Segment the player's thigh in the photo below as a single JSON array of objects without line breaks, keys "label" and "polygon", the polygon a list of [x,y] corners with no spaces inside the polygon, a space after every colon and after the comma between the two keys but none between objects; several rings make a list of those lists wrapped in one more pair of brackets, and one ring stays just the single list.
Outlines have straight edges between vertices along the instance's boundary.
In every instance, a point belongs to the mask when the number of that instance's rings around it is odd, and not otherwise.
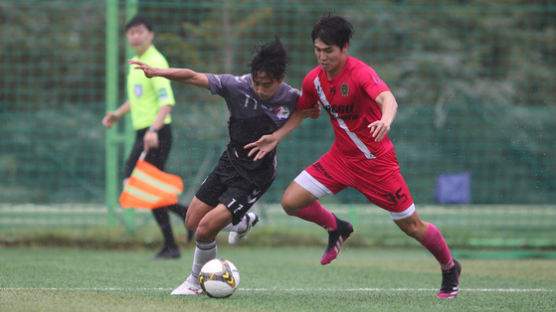
[{"label": "player's thigh", "polygon": [[186,215],[186,227],[191,230],[196,230],[204,216],[208,214],[212,210],[214,209],[214,206],[208,204],[202,201],[195,196],[194,196],[188,208]]},{"label": "player's thigh", "polygon": [[319,158],[316,162],[309,166],[298,175],[286,190],[282,198],[282,205],[285,211],[289,214],[294,214],[314,201],[324,196],[338,193],[346,187],[347,182],[341,174],[346,170],[329,151]]},{"label": "player's thigh", "polygon": [[292,215],[296,213],[313,202],[318,199],[318,198],[305,188],[307,187],[301,185],[295,181],[293,181],[284,192],[281,202],[283,208],[287,214]]},{"label": "player's thigh", "polygon": [[232,222],[232,214],[226,206],[222,204],[218,204],[218,205],[206,213],[202,218],[197,228],[196,233],[197,240],[202,241],[210,241],[214,240],[219,232],[227,225]]}]

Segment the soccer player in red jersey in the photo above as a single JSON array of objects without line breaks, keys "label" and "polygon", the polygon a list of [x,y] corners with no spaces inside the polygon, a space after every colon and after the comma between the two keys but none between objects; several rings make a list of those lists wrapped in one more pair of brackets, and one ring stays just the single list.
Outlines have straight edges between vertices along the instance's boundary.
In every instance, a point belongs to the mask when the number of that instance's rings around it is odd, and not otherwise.
[{"label": "soccer player in red jersey", "polygon": [[[401,174],[393,145],[389,138],[388,133],[396,115],[398,105],[391,91],[372,68],[360,60],[347,55],[353,27],[347,20],[338,16],[326,16],[316,23],[311,34],[318,66],[309,72],[302,83],[302,94],[296,108],[305,109],[319,103],[328,112],[335,135],[335,139],[329,151],[298,175],[285,191],[282,200],[282,206],[287,213],[321,225],[323,219],[333,220],[335,216],[318,204],[317,199],[329,194],[335,194],[347,187],[352,187],[364,194],[369,201],[390,212],[392,218],[401,230],[418,241],[432,253],[440,264],[442,272],[442,283],[438,298],[455,298],[459,290],[460,263],[452,258],[450,251],[441,233],[433,224],[425,222],[419,217],[407,186]],[[337,257],[342,243],[353,231],[351,224],[338,219],[329,232],[329,244],[321,263],[325,264]],[[245,147],[252,148],[251,153],[264,153],[268,148],[276,145],[287,134],[279,130]]]}]

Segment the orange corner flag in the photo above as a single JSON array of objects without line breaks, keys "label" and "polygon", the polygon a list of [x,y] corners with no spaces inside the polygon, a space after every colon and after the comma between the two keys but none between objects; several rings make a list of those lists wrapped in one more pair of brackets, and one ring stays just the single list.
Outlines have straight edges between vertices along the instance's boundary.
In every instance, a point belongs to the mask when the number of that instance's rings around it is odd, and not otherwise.
[{"label": "orange corner flag", "polygon": [[183,190],[183,181],[179,176],[166,173],[160,170],[153,165],[141,159],[139,159],[119,199],[120,205],[125,208],[131,208],[154,209],[178,203],[178,196]]}]

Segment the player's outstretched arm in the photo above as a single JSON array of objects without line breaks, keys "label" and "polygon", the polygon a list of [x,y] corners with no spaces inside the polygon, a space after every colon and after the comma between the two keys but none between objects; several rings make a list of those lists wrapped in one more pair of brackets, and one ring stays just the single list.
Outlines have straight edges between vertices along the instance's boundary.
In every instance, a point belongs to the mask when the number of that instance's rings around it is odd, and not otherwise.
[{"label": "player's outstretched arm", "polygon": [[179,82],[193,85],[205,88],[209,88],[209,84],[208,79],[204,73],[199,73],[187,68],[160,68],[152,67],[145,63],[139,61],[133,60],[129,60],[128,63],[133,65],[137,65],[133,68],[143,70],[145,74],[148,78],[157,77],[163,77],[175,81]]},{"label": "player's outstretched arm", "polygon": [[380,93],[375,100],[381,106],[382,110],[382,118],[368,125],[368,127],[370,130],[372,137],[374,137],[376,142],[381,141],[387,134],[390,130],[391,125],[396,115],[398,105],[394,96],[391,91],[385,91]]},{"label": "player's outstretched arm", "polygon": [[320,107],[317,103],[315,107],[300,111],[297,109],[283,126],[271,134],[262,136],[256,141],[248,144],[243,147],[246,149],[251,149],[248,154],[249,158],[255,154],[254,161],[261,159],[268,153],[275,149],[280,141],[292,132],[305,118],[309,117],[315,119],[320,115]]}]

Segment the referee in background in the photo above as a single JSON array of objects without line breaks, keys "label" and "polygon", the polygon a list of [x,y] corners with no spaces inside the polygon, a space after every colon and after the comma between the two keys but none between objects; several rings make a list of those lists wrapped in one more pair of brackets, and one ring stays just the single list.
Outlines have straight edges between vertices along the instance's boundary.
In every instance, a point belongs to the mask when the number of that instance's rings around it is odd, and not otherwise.
[{"label": "referee in background", "polygon": [[[145,76],[143,71],[135,70],[130,66],[127,82],[127,90],[128,100],[116,110],[106,114],[102,121],[103,125],[109,128],[127,113],[131,111],[132,123],[136,133],[136,138],[131,152],[125,166],[125,175],[124,186],[130,176],[142,152],[147,151],[145,160],[163,171],[172,145],[171,116],[170,112],[175,104],[172,88],[168,79],[160,77],[150,79]],[[152,43],[154,36],[152,23],[146,18],[138,15],[132,18],[126,25],[126,35],[129,43],[137,54],[133,59],[158,67],[169,68],[168,62]],[[154,258],[161,259],[180,258],[180,251],[175,241],[169,217],[168,211],[174,212],[184,222],[187,210],[187,206],[179,204],[153,209],[152,213],[163,235],[164,245],[162,249]],[[192,239],[193,233],[188,230],[188,242]]]}]

